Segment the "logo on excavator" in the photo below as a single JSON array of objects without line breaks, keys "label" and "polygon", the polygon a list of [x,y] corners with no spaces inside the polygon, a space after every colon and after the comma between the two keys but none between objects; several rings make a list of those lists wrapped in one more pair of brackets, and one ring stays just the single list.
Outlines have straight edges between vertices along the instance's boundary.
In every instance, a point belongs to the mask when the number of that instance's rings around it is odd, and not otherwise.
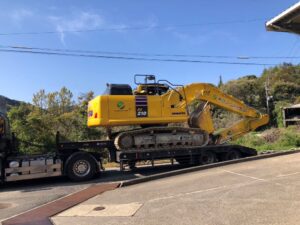
[{"label": "logo on excavator", "polygon": [[125,106],[124,102],[120,101],[117,103],[117,107],[121,110],[125,108]]}]

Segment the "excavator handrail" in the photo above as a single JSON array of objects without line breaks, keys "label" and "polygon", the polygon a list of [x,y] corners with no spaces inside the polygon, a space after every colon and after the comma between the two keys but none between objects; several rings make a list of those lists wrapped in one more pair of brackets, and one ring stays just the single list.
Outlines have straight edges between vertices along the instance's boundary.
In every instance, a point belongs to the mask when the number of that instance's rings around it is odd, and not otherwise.
[{"label": "excavator handrail", "polygon": [[[170,82],[169,81],[164,79],[161,79],[156,82],[159,84],[163,82],[166,82],[169,88],[170,88],[179,94],[180,97],[183,101],[183,99],[186,100],[185,90],[184,89],[184,85],[174,84]],[[179,91],[174,88],[173,89],[173,85],[175,87],[181,87],[183,89],[184,97],[183,97]]]},{"label": "excavator handrail", "polygon": [[184,85],[176,84],[174,84],[169,81],[164,79],[161,79],[157,81],[157,83],[164,82],[165,82],[170,86],[180,87],[184,87]]}]

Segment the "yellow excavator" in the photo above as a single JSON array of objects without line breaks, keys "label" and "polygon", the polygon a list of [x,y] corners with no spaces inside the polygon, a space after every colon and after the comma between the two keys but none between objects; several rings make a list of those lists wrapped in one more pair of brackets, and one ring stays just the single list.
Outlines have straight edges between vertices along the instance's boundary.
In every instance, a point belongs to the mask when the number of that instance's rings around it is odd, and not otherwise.
[{"label": "yellow excavator", "polygon": [[[114,135],[109,135],[114,142],[116,149],[124,151],[129,150],[166,149],[179,148],[186,148],[198,146],[215,145],[224,144],[258,128],[268,123],[270,117],[266,114],[263,114],[234,97],[224,93],[212,84],[204,83],[194,83],[187,85],[175,85],[166,80],[156,80],[155,75],[135,75],[134,81],[137,86],[133,91],[130,85],[120,84],[107,84],[107,89],[103,95],[98,96],[89,102],[88,109],[88,127],[95,127],[99,126],[106,127],[109,131],[112,127],[119,126],[138,125],[140,128],[120,132]],[[217,131],[214,126],[212,114],[212,106],[220,108],[240,115],[243,118],[230,126]],[[144,82],[138,82],[143,78]]]}]

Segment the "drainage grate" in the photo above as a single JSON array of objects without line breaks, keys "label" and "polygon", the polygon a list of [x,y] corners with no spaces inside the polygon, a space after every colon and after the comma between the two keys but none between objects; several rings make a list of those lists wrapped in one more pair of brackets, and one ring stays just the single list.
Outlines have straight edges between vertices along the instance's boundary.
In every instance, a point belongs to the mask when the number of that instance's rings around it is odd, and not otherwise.
[{"label": "drainage grate", "polygon": [[12,205],[11,203],[0,203],[0,211],[1,209],[5,209],[13,206]]},{"label": "drainage grate", "polygon": [[100,211],[105,209],[105,207],[101,206],[95,208],[92,210],[96,211]]}]

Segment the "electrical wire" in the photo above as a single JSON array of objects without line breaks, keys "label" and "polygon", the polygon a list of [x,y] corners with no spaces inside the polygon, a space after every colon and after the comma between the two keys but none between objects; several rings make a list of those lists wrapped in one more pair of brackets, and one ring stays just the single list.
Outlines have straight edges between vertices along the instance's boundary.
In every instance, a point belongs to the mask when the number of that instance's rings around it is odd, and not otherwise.
[{"label": "electrical wire", "polygon": [[60,52],[40,51],[28,50],[24,50],[4,49],[0,49],[0,52],[13,53],[40,54],[44,55],[63,56],[83,57],[92,58],[112,59],[119,60],[125,60],[146,61],[167,62],[188,63],[192,63],[213,64],[217,64],[238,65],[259,66],[267,66],[265,65],[272,66],[277,64],[264,63],[246,62],[231,62],[219,61],[199,60],[177,59],[163,58],[165,59],[159,58],[152,58],[136,57],[114,56],[105,55],[85,54],[64,53]]},{"label": "electrical wire", "polygon": [[80,33],[91,32],[108,31],[112,31],[133,30],[138,30],[159,29],[169,29],[174,28],[195,27],[202,26],[217,25],[238,24],[252,23],[255,22],[265,21],[268,19],[266,18],[260,18],[256,19],[242,20],[234,21],[212,22],[202,23],[188,24],[166,25],[144,26],[119,27],[91,29],[66,30],[60,31],[38,31],[22,32],[0,33],[0,36],[21,35],[44,35],[51,34],[70,33]]},{"label": "electrical wire", "polygon": [[80,50],[72,49],[68,49],[46,48],[35,47],[21,46],[16,46],[8,45],[6,46],[0,45],[0,48],[8,48],[26,50],[30,50],[47,51],[56,52],[77,53],[87,53],[96,54],[117,55],[132,55],[137,56],[158,57],[182,57],[187,58],[185,57],[196,58],[212,58],[233,59],[246,60],[251,59],[300,59],[300,56],[245,56],[241,56],[219,55],[210,55],[188,54],[158,54],[144,53],[128,52],[124,52],[100,51]]}]

